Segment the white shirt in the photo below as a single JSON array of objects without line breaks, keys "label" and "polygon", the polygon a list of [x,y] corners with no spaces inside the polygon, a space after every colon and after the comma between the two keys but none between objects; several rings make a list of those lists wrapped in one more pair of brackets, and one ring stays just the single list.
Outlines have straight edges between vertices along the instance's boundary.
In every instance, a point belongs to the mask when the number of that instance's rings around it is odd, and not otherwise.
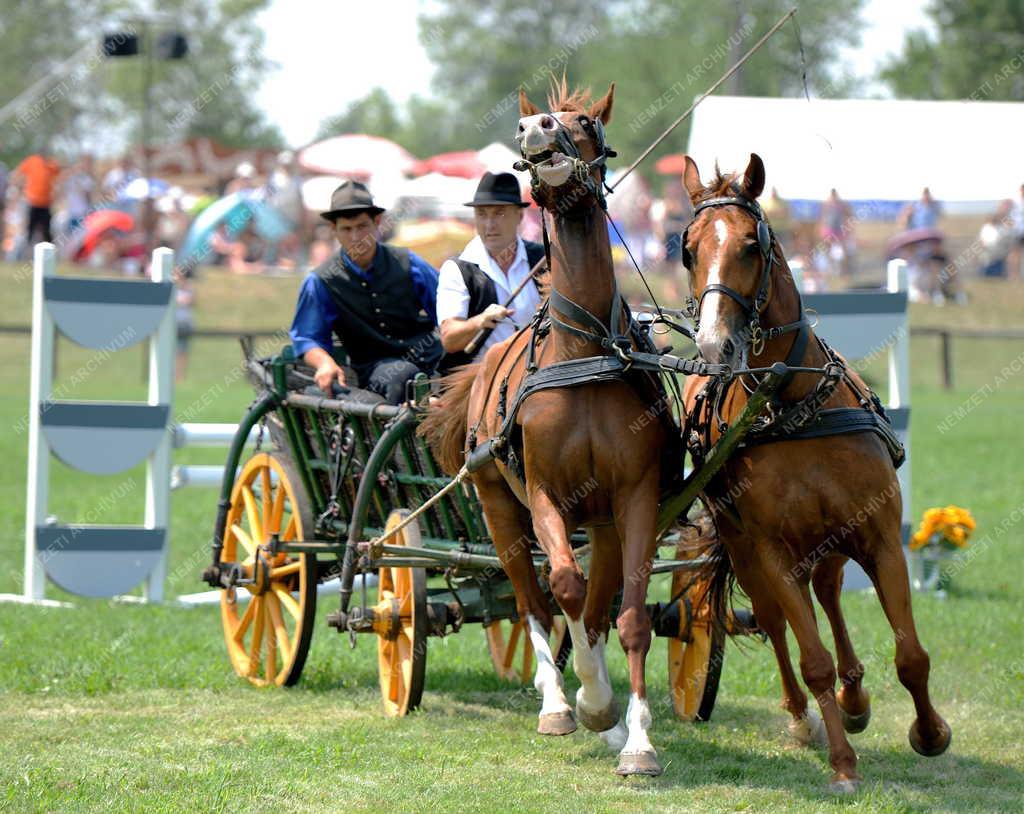
[{"label": "white shirt", "polygon": [[[458,258],[476,264],[494,282],[498,304],[504,304],[512,293],[529,275],[531,270],[522,238],[518,238],[515,257],[506,274],[488,253],[480,237],[475,236]],[[458,266],[454,261],[448,260],[440,267],[436,311],[439,325],[449,318],[467,319],[470,295]],[[516,313],[498,324],[488,339],[478,351],[475,358],[479,360],[490,346],[511,336],[521,327],[529,323],[541,301],[536,285],[526,284],[509,306]]]}]

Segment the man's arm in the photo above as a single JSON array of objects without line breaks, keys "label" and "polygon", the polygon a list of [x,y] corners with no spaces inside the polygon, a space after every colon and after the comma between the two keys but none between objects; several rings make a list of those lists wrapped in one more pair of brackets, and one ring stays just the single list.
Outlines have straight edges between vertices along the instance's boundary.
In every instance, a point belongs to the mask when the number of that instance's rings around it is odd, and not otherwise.
[{"label": "man's arm", "polygon": [[493,304],[480,314],[469,316],[468,311],[470,296],[460,269],[454,261],[448,260],[441,267],[437,292],[437,317],[439,324],[442,346],[446,352],[451,353],[462,351],[482,328],[493,327],[511,312],[498,304]]},{"label": "man's arm", "polygon": [[316,371],[314,375],[317,386],[330,396],[332,383],[336,381],[343,387],[346,383],[344,374],[329,352],[332,342],[332,326],[339,315],[324,284],[315,274],[309,274],[304,280],[300,289],[295,315],[289,332],[295,352]]},{"label": "man's arm", "polygon": [[437,301],[439,281],[439,273],[431,265],[410,250],[409,254],[410,262],[410,277],[417,297],[422,307],[437,325],[438,320],[437,313]]}]

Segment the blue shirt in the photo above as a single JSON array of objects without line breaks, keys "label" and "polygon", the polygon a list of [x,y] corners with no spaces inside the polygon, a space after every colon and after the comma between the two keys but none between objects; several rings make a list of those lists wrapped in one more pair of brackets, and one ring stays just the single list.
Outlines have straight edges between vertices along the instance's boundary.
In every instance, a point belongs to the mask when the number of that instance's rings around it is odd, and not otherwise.
[{"label": "blue shirt", "polygon": [[[317,347],[329,352],[333,344],[332,327],[339,317],[338,311],[325,284],[315,273],[310,272],[303,281],[299,292],[295,315],[289,333],[296,355],[301,358],[310,349]],[[438,283],[438,272],[424,260],[410,250],[410,276],[414,291],[422,307],[436,324],[436,298]],[[340,255],[348,270],[362,279],[368,279],[372,276],[376,262],[376,257],[368,270],[363,270],[342,250]]]}]

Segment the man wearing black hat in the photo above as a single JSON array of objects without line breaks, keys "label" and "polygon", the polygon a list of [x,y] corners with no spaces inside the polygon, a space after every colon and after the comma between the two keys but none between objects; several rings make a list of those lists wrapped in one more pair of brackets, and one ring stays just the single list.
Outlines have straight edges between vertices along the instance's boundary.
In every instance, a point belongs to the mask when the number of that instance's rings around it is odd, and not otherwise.
[{"label": "man wearing black hat", "polygon": [[[437,313],[445,355],[440,366],[447,369],[481,358],[488,347],[509,337],[522,325],[528,322],[540,304],[542,293],[536,280],[526,284],[512,297],[544,254],[542,245],[522,240],[517,234],[526,205],[521,199],[518,179],[510,173],[486,173],[480,181],[473,200],[465,205],[473,208],[477,235],[456,259],[448,260],[441,266],[437,302]],[[463,351],[481,329],[492,331],[474,356]]]},{"label": "man wearing black hat", "polygon": [[420,372],[432,374],[443,352],[435,329],[436,315],[437,271],[409,250],[377,242],[380,217],[384,209],[375,205],[366,185],[347,180],[332,193],[331,208],[320,216],[331,222],[341,248],[337,255],[311,272],[303,281],[290,334],[296,353],[315,369],[316,384],[329,394],[333,383],[346,384],[344,373],[331,356],[332,333],[339,338],[359,379],[359,385],[384,397],[391,404],[404,401],[406,382]]}]

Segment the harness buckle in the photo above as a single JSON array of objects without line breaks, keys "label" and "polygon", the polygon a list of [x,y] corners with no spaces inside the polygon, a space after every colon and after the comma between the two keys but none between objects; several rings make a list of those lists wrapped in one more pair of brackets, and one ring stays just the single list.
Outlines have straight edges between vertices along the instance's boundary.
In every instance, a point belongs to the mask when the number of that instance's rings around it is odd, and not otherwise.
[{"label": "harness buckle", "polygon": [[609,341],[610,348],[616,356],[624,365],[623,372],[627,372],[633,365],[634,361],[630,353],[632,346],[630,338],[622,336],[616,336]]},{"label": "harness buckle", "polygon": [[763,352],[766,342],[765,334],[760,325],[759,321],[755,319],[751,325],[751,347],[752,355],[759,356]]}]

